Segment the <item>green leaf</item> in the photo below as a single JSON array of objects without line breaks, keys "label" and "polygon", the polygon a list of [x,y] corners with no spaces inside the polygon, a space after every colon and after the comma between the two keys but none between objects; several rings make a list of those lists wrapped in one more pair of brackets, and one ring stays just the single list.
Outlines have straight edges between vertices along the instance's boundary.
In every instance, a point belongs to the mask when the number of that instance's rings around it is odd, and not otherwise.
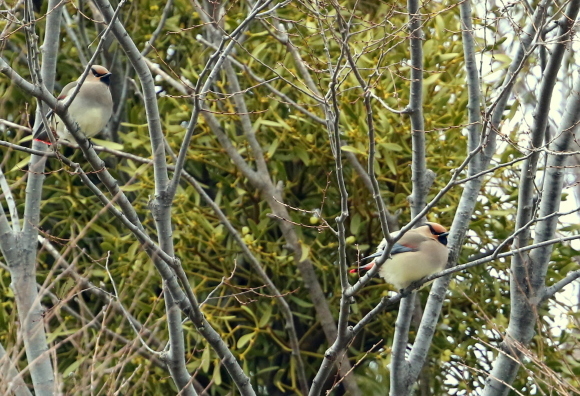
[{"label": "green leaf", "polygon": [[270,366],[258,371],[257,374],[258,376],[269,372],[278,370],[281,367],[277,366]]},{"label": "green leaf", "polygon": [[114,150],[121,151],[124,149],[124,145],[111,141],[94,138],[91,138],[91,140],[95,145],[104,147],[110,149]]},{"label": "green leaf", "polygon": [[210,362],[210,358],[211,348],[207,345],[206,345],[203,351],[201,361],[201,367],[203,371],[207,373],[209,370]]},{"label": "green leaf", "polygon": [[244,305],[242,305],[241,308],[246,312],[253,318],[256,323],[258,322],[258,320],[255,314],[248,306]]},{"label": "green leaf", "polygon": [[352,219],[350,225],[350,230],[351,234],[356,235],[358,235],[360,225],[361,221],[361,217],[359,213],[355,213],[352,217]]},{"label": "green leaf", "polygon": [[254,338],[256,334],[255,332],[251,332],[240,337],[237,342],[237,348],[240,349],[244,348],[244,346],[248,343]]},{"label": "green leaf", "polygon": [[18,162],[9,172],[11,172],[15,170],[22,170],[23,168],[27,166],[30,161],[31,156],[27,156],[26,158]]},{"label": "green leaf", "polygon": [[262,51],[266,49],[270,44],[266,41],[256,46],[252,52],[252,57],[256,59],[260,59],[260,55]]},{"label": "green leaf", "polygon": [[267,120],[263,119],[261,121],[260,119],[260,124],[263,125],[272,127],[277,128],[282,128],[286,127],[281,123],[276,121]]},{"label": "green leaf", "polygon": [[89,357],[87,356],[80,356],[76,361],[71,364],[63,371],[62,376],[66,378],[67,377],[78,369],[81,364]]},{"label": "green leaf", "polygon": [[215,385],[220,386],[222,382],[221,371],[221,364],[216,363],[214,366],[214,370],[213,374],[212,379],[215,384]]},{"label": "green leaf", "polygon": [[437,38],[441,38],[443,35],[446,29],[445,24],[445,22],[443,18],[440,14],[437,14],[435,17],[435,24],[436,28]]},{"label": "green leaf", "polygon": [[352,146],[346,145],[340,147],[342,151],[351,152],[357,154],[365,155],[367,154],[363,151],[356,148]]},{"label": "green leaf", "polygon": [[307,152],[304,148],[300,147],[296,147],[295,146],[294,151],[300,160],[307,166],[311,163],[310,162],[309,156]]},{"label": "green leaf", "polygon": [[272,158],[274,155],[275,154],[280,142],[279,141],[277,138],[275,138],[270,145],[266,154],[266,155],[268,158]]},{"label": "green leaf", "polygon": [[399,152],[403,150],[402,146],[398,145],[400,144],[392,143],[379,143],[379,146],[383,148],[388,151],[390,151]]},{"label": "green leaf", "polygon": [[90,224],[90,228],[95,231],[99,233],[103,237],[114,238],[117,236],[115,235],[114,235],[108,230],[95,223],[91,223],[93,224]]},{"label": "green leaf", "polygon": [[290,295],[290,299],[295,303],[300,306],[306,308],[311,308],[315,305],[313,303],[300,299],[299,298],[292,295]]},{"label": "green leaf", "polygon": [[131,244],[131,245],[127,251],[127,256],[129,260],[133,260],[134,259],[136,255],[137,249],[139,249],[141,246],[140,242],[136,241],[135,242]]},{"label": "green leaf", "polygon": [[384,159],[392,174],[396,176],[397,172],[395,164],[391,155],[386,155],[384,158]]},{"label": "green leaf", "polygon": [[125,192],[129,192],[138,191],[143,189],[143,185],[142,187],[141,183],[134,183],[132,184],[124,185],[120,186],[121,191]]},{"label": "green leaf", "polygon": [[300,261],[301,262],[307,259],[311,250],[311,248],[309,245],[305,244],[301,241],[300,242],[300,243],[302,250],[301,254]]},{"label": "green leaf", "polygon": [[456,58],[460,56],[462,54],[458,53],[447,53],[445,54],[440,54],[439,57],[441,61],[448,61]]},{"label": "green leaf", "polygon": [[425,87],[433,84],[437,82],[441,76],[443,74],[441,73],[437,73],[430,75],[430,76],[423,80],[423,86],[425,86]]},{"label": "green leaf", "polygon": [[270,305],[266,305],[265,304],[264,309],[261,313],[261,316],[258,325],[259,328],[264,328],[269,323],[272,316],[272,306]]},{"label": "green leaf", "polygon": [[488,215],[498,217],[504,217],[515,213],[515,209],[510,209],[506,210],[491,210],[487,212]]}]

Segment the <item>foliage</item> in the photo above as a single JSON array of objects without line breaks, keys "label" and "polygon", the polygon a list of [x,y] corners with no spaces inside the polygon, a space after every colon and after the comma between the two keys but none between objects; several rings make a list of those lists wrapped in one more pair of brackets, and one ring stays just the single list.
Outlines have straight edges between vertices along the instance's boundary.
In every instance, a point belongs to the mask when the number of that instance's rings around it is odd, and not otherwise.
[{"label": "foliage", "polygon": [[[204,302],[203,313],[235,354],[259,395],[298,394],[296,367],[278,306],[221,222],[192,186],[182,181],[172,211],[174,248],[184,267],[196,297]],[[75,270],[105,292],[113,294],[112,276],[124,307],[151,331],[160,351],[168,339],[161,278],[133,235],[109,213],[80,180],[56,159],[50,159],[41,202],[41,234],[53,243]],[[59,299],[44,298],[47,324],[65,394],[77,394],[91,387],[106,392],[124,382],[123,394],[169,394],[177,389],[166,371],[138,353],[140,344],[126,318],[103,303],[99,297],[64,273],[51,254],[41,247],[38,257],[38,280]],[[205,121],[201,118],[188,154],[185,170],[197,179],[225,213],[291,306],[309,379],[313,378],[328,346],[301,276],[268,205],[234,164]],[[422,377],[435,394],[475,394],[484,386],[482,372],[488,372],[509,322],[509,260],[501,259],[455,274]],[[317,210],[332,226],[340,211],[340,198],[335,177],[335,166],[326,127],[301,113],[241,69],[236,68],[243,96],[274,182],[283,182],[286,205],[308,211]],[[424,3],[424,110],[428,152],[427,167],[438,175],[428,196],[429,200],[443,187],[466,156],[467,99],[459,11],[440,2]],[[403,109],[410,99],[406,5],[402,2],[342,2],[343,16],[352,18],[355,33],[349,40],[361,73],[378,97],[394,108]],[[378,101],[373,101],[373,117],[377,130],[377,158],[375,166],[383,197],[391,212],[401,210],[400,226],[411,220],[407,198],[411,192],[411,142],[409,117],[387,111]],[[234,58],[304,108],[324,119],[324,114],[300,78],[296,65],[285,46],[269,33],[276,28],[266,20],[253,22],[235,50]],[[516,165],[498,170],[487,177],[458,263],[502,242],[513,232],[520,170]],[[173,11],[148,58],[176,79],[182,76],[194,85],[212,50],[202,43],[203,21],[188,1],[175,0]],[[320,3],[319,19],[309,5],[291,1],[278,13],[322,93],[330,84],[327,53],[335,60],[340,55],[333,7]],[[554,338],[554,311],[538,311],[538,333],[531,348],[533,356],[512,386],[524,392],[548,391],[556,377],[566,386],[577,386],[577,366],[559,346],[577,336],[566,330]],[[389,385],[388,366],[396,311],[381,314],[351,343],[348,356],[363,394],[378,394]],[[352,263],[373,251],[383,237],[373,197],[351,165],[344,168],[349,195],[348,258]],[[311,227],[312,214],[290,209],[302,245],[314,265],[331,308],[337,317],[340,294],[337,239],[329,229]],[[354,153],[363,166],[368,159],[367,114],[356,78],[343,70],[339,89],[340,121],[346,152]],[[157,233],[148,205],[154,194],[153,166],[103,153],[99,154],[130,199],[151,236]],[[212,395],[232,394],[233,384],[219,359],[189,321],[184,323],[187,368]],[[118,141],[126,152],[150,159],[152,155],[138,83],[129,83]],[[158,77],[158,103],[167,142],[177,153],[191,115],[191,101]],[[241,129],[234,96],[227,94],[228,78],[222,72],[207,98],[210,108],[241,155],[252,163],[251,152]],[[156,0],[130,2],[120,16],[135,43],[142,48],[160,22],[162,7]],[[0,74],[0,117],[22,125],[31,125],[35,102]],[[1,165],[22,213],[29,154],[2,147]],[[0,271],[0,344],[16,345],[18,327],[8,272]],[[58,72],[60,88],[82,72],[76,45],[63,26]],[[24,78],[29,78],[23,30],[15,30],[3,44],[1,53]],[[352,323],[358,322],[390,289],[379,279],[366,286],[352,305]],[[111,65],[119,88],[134,77],[121,50],[113,40],[99,59],[102,64]],[[455,186],[428,215],[429,220],[450,226],[463,188]],[[548,277],[555,283],[571,269],[575,249],[564,244],[555,249]],[[85,33],[88,41],[96,39],[103,28],[82,16],[71,3],[65,6],[75,20],[67,29]],[[247,4],[232,2],[220,23],[229,32],[245,17]],[[26,146],[31,137],[21,131],[4,127],[1,139]],[[482,60],[501,54],[507,48],[478,39]],[[497,153],[497,164],[521,157],[519,148],[505,144]],[[67,148],[64,154],[83,164],[82,153]],[[494,62],[489,73],[502,71],[506,63]],[[517,112],[511,112],[505,120],[520,123]],[[65,305],[82,315],[82,321],[64,309]],[[496,82],[487,82],[483,91],[497,89]],[[38,19],[38,34],[43,37],[43,19]],[[424,304],[429,287],[419,293]],[[87,6],[82,12],[97,19]]]}]

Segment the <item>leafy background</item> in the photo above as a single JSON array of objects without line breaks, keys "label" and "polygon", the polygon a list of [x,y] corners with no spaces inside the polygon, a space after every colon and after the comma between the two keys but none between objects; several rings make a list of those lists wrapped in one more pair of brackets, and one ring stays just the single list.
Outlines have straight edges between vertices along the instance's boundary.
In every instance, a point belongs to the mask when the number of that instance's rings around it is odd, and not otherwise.
[{"label": "leafy background", "polygon": [[[202,311],[234,352],[260,395],[298,394],[295,368],[280,311],[221,223],[192,186],[182,182],[172,209],[175,247],[199,301],[209,298]],[[50,159],[43,193],[41,232],[96,288],[113,293],[107,263],[125,308],[152,331],[149,344],[159,351],[167,338],[161,279],[133,236],[101,206],[96,197],[55,159]],[[51,343],[54,347],[65,394],[85,393],[89,384],[104,393],[114,390],[124,380],[124,394],[170,394],[176,390],[168,372],[137,352],[140,345],[124,316],[104,305],[101,297],[69,276],[55,277],[63,272],[43,247],[38,255],[38,283],[50,286],[58,300],[45,298]],[[205,122],[201,121],[190,147],[186,170],[200,181],[229,218],[289,302],[293,312],[309,379],[314,377],[327,345],[302,281],[275,221],[267,216],[269,207],[233,164]],[[498,260],[454,276],[421,380],[421,388],[431,387],[431,394],[475,394],[482,386],[509,318],[508,261]],[[316,209],[331,224],[340,211],[333,159],[325,126],[300,113],[252,79],[248,71],[236,69],[253,124],[274,180],[282,182],[287,205],[309,211]],[[466,154],[467,100],[458,7],[435,1],[424,3],[424,109],[429,168],[437,174],[429,198],[442,188]],[[344,15],[351,15],[356,34],[349,41],[363,76],[387,105],[402,110],[409,100],[409,74],[405,2],[343,2]],[[578,333],[556,321],[554,309],[538,312],[538,331],[531,348],[534,354],[512,385],[526,395],[560,388],[573,393],[578,387],[579,363],[569,356],[577,345]],[[377,160],[375,166],[384,199],[392,213],[400,210],[399,225],[411,219],[407,198],[411,190],[411,146],[409,117],[393,114],[373,100],[373,116],[377,130]],[[487,177],[459,263],[502,242],[513,230],[519,176],[517,166],[500,169]],[[176,78],[181,76],[193,85],[212,51],[196,37],[204,34],[201,20],[188,1],[175,0],[173,11],[148,58]],[[268,32],[275,28],[266,21],[253,23],[235,52],[235,58],[263,79],[282,76],[270,84],[322,119],[322,110],[304,93],[306,89],[286,48]],[[320,19],[305,4],[291,2],[278,13],[322,93],[328,89],[327,50],[335,62],[341,49],[331,35],[337,34],[332,7],[322,5]],[[138,82],[113,39],[99,59],[114,72],[113,96],[119,99],[125,83],[128,91],[122,106],[119,130],[108,130],[106,138],[122,145],[124,151],[147,158],[152,158]],[[388,387],[389,360],[396,310],[379,315],[351,345],[348,358],[357,365],[354,372],[364,394],[382,394]],[[332,232],[307,226],[320,224],[314,215],[291,209],[302,244],[314,264],[330,305],[337,315],[340,286],[337,269],[337,241]],[[349,165],[344,171],[349,192],[349,260],[373,252],[382,236],[373,197]],[[344,148],[366,165],[368,145],[366,113],[356,78],[351,74],[345,77],[339,92]],[[111,173],[118,179],[152,236],[156,230],[147,204],[155,190],[152,166],[102,153]],[[219,359],[190,323],[184,323],[188,368],[212,395],[233,394],[233,386]],[[506,44],[496,25],[475,18],[478,48],[487,71],[482,87],[489,105],[499,81],[492,76],[509,65],[508,52],[517,36],[513,31]],[[158,78],[159,106],[168,145],[178,151],[192,110],[190,100]],[[208,99],[223,128],[244,157],[251,159],[232,97],[226,94],[227,79],[224,72],[214,85]],[[156,1],[131,1],[120,16],[140,49],[160,22],[163,5]],[[0,117],[24,125],[31,125],[35,103],[0,74]],[[8,272],[0,269],[0,343],[18,346],[18,324]],[[496,159],[498,163],[519,157],[520,111],[535,100],[532,86],[505,113],[516,127],[505,135]],[[28,154],[2,147],[2,166],[22,213]],[[59,88],[78,77],[82,69],[77,47],[63,25],[57,84]],[[1,43],[2,54],[21,75],[28,77],[23,31],[17,30]],[[363,289],[352,306],[354,324],[390,290],[378,279]],[[578,252],[565,245],[556,247],[548,277],[555,282],[577,265],[571,260]],[[458,185],[440,201],[428,219],[450,226],[462,188]],[[83,18],[72,4],[65,5],[73,20],[66,28],[94,40],[103,27]],[[246,14],[245,2],[229,4],[221,26],[230,32]],[[3,127],[2,139],[27,146],[30,136],[20,131]],[[526,17],[517,7],[510,16],[522,24]],[[65,154],[82,163],[80,152],[65,148]],[[561,303],[572,324],[577,314]],[[39,37],[43,37],[43,19],[37,21]],[[65,310],[66,306],[82,315],[82,320]],[[99,19],[86,5],[82,12]],[[490,7],[489,12],[500,17],[500,10]],[[95,315],[98,329],[88,325]],[[427,287],[419,293],[424,303]],[[531,69],[522,72],[533,80]]]}]

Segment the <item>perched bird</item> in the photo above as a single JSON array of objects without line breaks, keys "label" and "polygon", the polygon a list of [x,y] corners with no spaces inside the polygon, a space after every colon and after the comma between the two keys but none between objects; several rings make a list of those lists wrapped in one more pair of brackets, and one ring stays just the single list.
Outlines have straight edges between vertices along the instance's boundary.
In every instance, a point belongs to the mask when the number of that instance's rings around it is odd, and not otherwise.
[{"label": "perched bird", "polygon": [[[427,222],[426,224],[406,232],[394,245],[391,251],[391,257],[380,267],[379,274],[387,283],[393,284],[399,290],[406,288],[412,283],[444,269],[448,258],[447,237],[449,233],[444,227],[437,223]],[[373,258],[380,257],[386,247],[386,239],[378,247],[377,252],[366,258]],[[360,269],[369,270],[376,264],[374,260],[368,264],[349,272],[356,272]]]},{"label": "perched bird", "polygon": [[[90,71],[76,96],[74,98],[68,109],[70,115],[78,124],[82,133],[88,138],[92,137],[99,133],[107,124],[112,114],[113,108],[113,103],[111,94],[109,88],[111,74],[105,67],[98,65],[92,65]],[[47,118],[52,118],[53,128],[55,125],[57,140],[62,141],[75,142],[73,137],[65,127],[61,119],[51,111],[47,114]],[[58,97],[58,100],[62,102],[67,101],[74,91],[79,82],[77,80],[66,85]],[[33,135],[34,140],[40,141],[47,144],[51,144],[47,131],[42,124],[40,126]]]}]

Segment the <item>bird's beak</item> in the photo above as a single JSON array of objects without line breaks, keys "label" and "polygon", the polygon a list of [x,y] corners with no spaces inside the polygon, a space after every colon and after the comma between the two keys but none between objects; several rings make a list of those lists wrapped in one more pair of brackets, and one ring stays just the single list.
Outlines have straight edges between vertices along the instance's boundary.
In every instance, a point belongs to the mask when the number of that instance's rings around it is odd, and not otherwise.
[{"label": "bird's beak", "polygon": [[439,234],[438,237],[440,236],[444,236],[445,237],[449,235],[449,232],[444,232],[446,233]]},{"label": "bird's beak", "polygon": [[101,76],[100,77],[100,81],[108,85],[110,84],[110,76],[113,74],[109,72],[110,73],[105,74]]}]

